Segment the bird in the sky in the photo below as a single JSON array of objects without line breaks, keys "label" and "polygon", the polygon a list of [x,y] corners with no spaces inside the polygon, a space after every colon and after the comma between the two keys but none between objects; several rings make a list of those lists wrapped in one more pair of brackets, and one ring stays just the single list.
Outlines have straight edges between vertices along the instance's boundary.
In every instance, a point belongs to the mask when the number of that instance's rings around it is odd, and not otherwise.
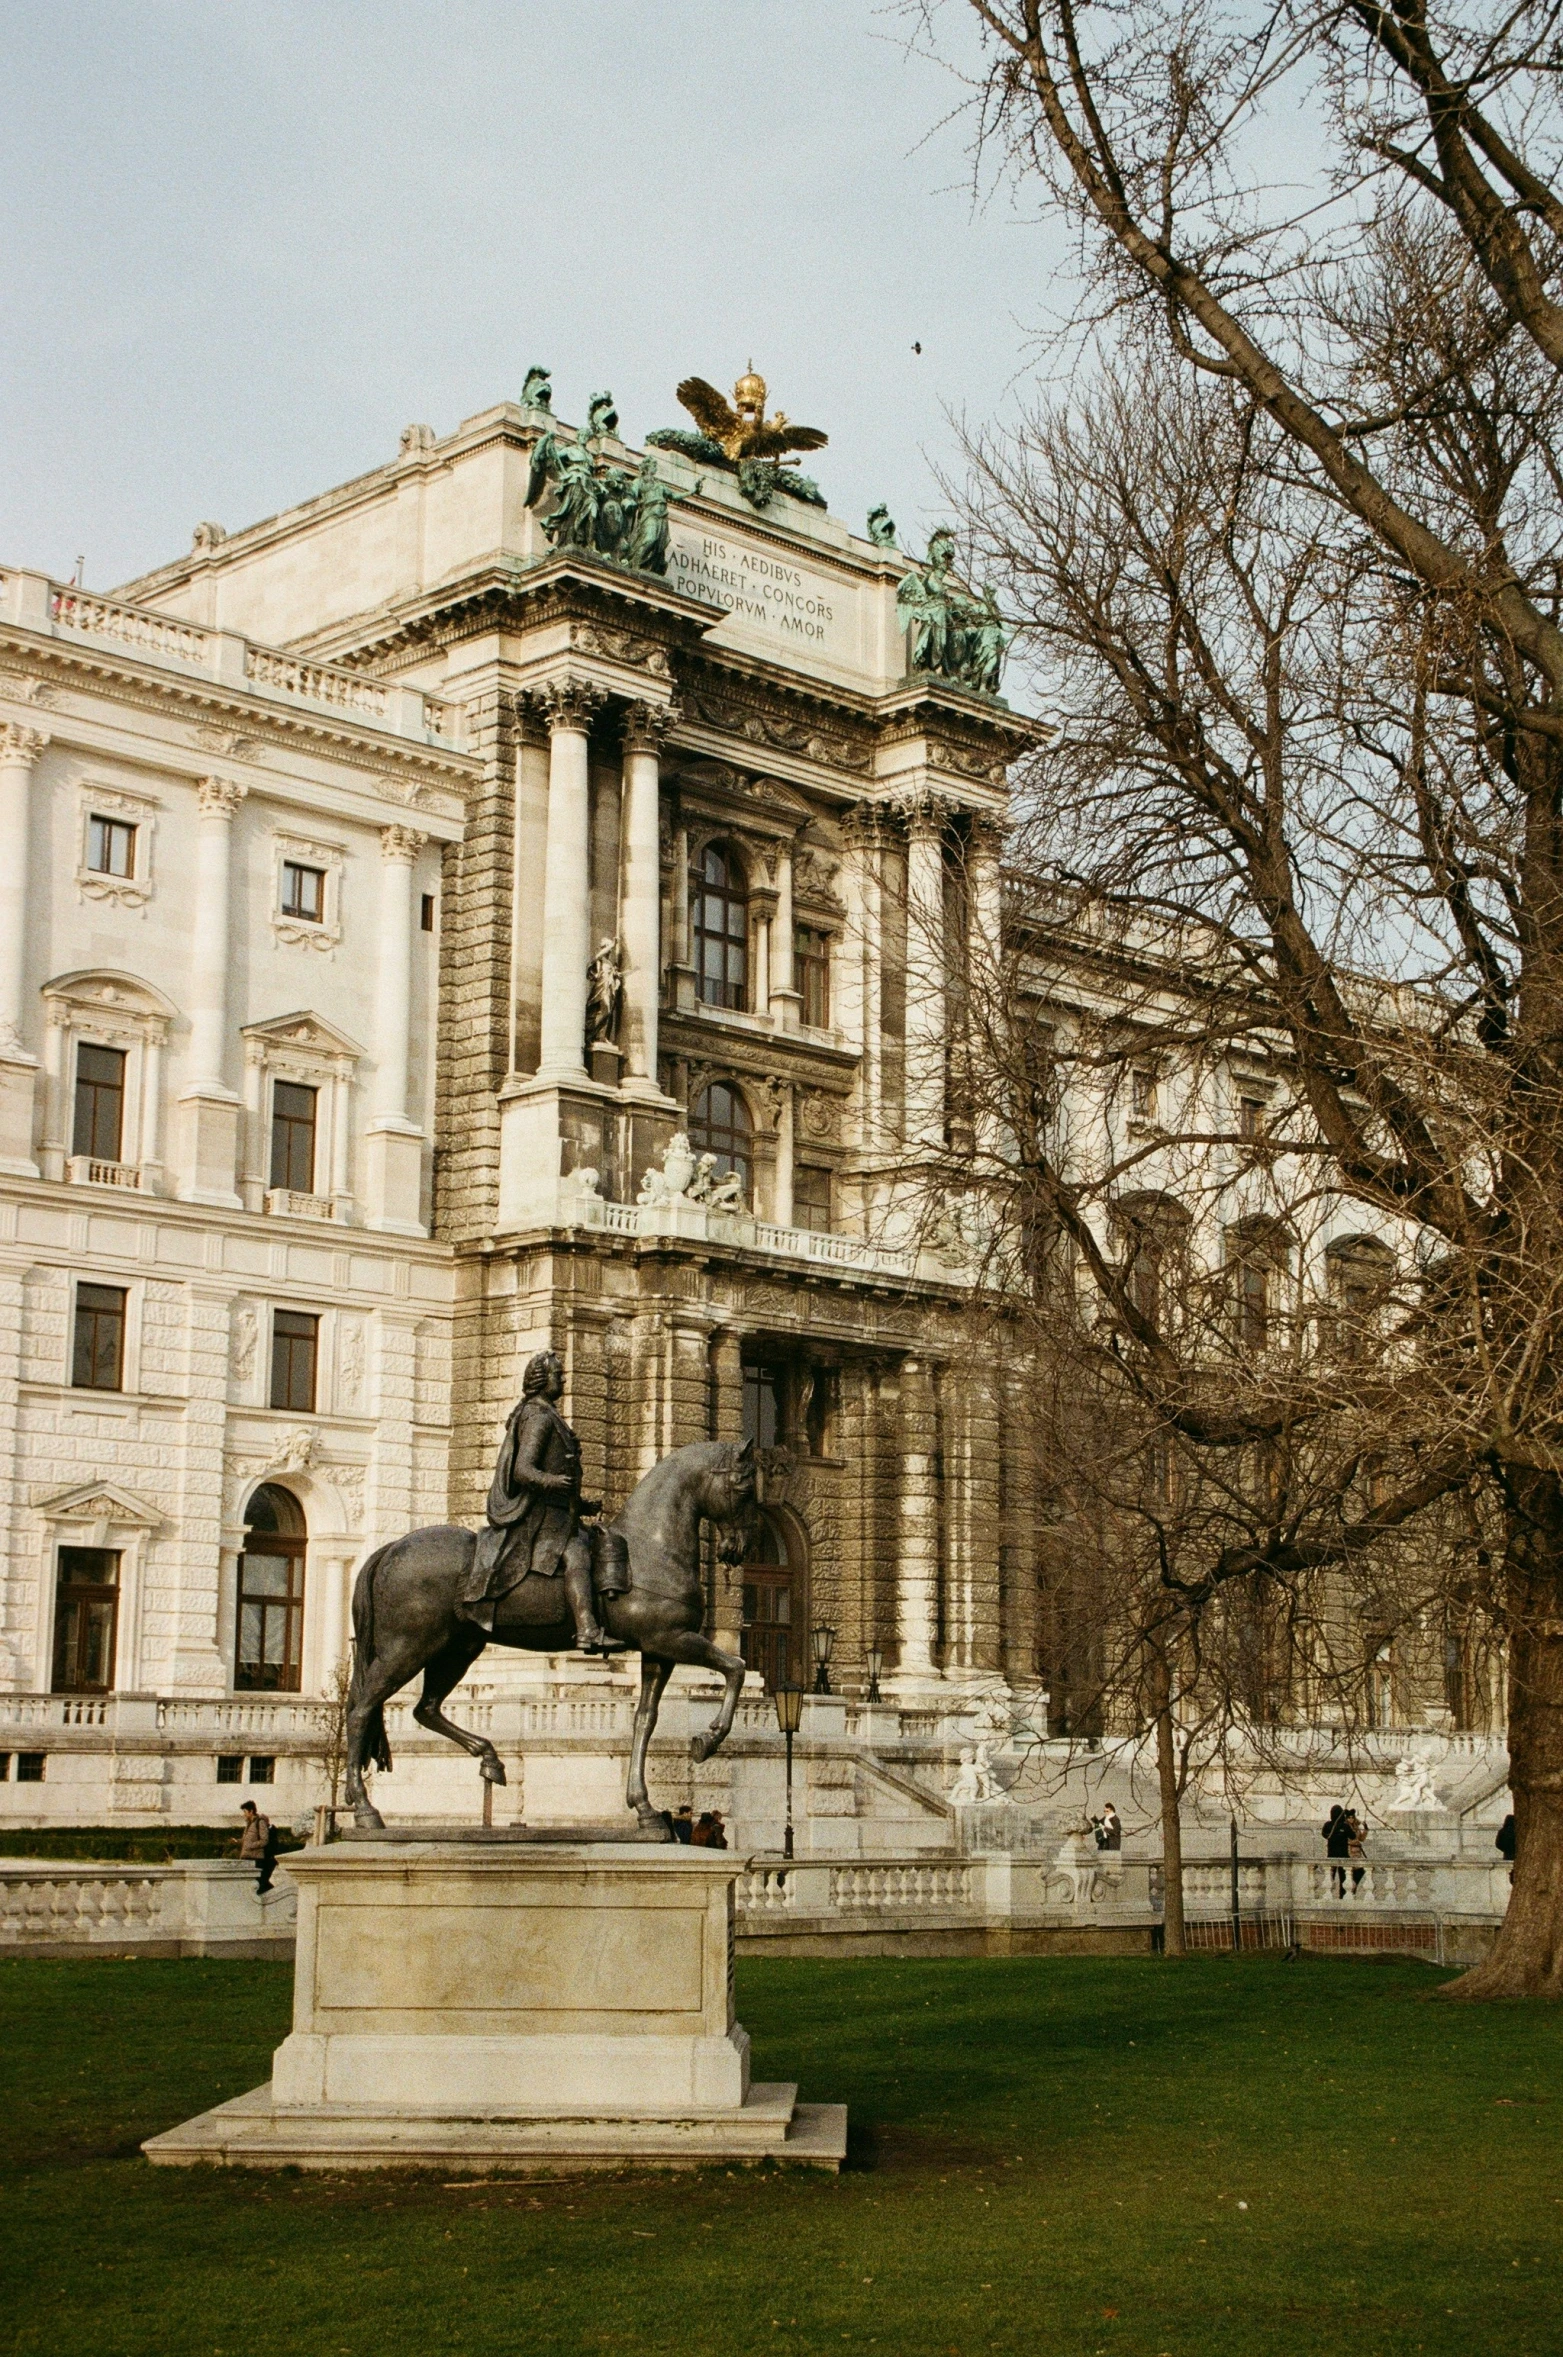
[{"label": "bird in the sky", "polygon": [[920,341],[914,341],[912,348],[915,355],[921,355],[922,347]]}]

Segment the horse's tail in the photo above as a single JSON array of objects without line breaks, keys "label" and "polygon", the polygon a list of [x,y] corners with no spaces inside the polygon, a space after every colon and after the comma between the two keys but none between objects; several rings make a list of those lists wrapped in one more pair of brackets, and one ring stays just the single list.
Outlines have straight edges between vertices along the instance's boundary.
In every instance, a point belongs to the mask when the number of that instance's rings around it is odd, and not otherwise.
[{"label": "horse's tail", "polygon": [[[354,1656],[349,1696],[349,1710],[356,1707],[368,1678],[374,1652],[374,1611],[376,1574],[392,1546],[386,1545],[373,1552],[360,1569],[353,1596]],[[376,1702],[367,1714],[364,1732],[364,1757],[385,1772],[390,1770],[392,1763],[382,1703]]]}]

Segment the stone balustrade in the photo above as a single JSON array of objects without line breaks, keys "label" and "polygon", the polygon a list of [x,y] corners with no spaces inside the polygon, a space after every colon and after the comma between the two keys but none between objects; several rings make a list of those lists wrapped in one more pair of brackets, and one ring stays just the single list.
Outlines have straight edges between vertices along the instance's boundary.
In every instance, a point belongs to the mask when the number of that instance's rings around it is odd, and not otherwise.
[{"label": "stone balustrade", "polygon": [[52,1955],[88,1950],[183,1956],[284,1956],[290,1952],[296,1924],[296,1893],[284,1870],[265,1898],[257,1896],[255,1866],[217,1858],[159,1865],[0,1859],[0,1954]]},{"label": "stone balustrade", "polygon": [[398,736],[449,748],[460,747],[460,710],[422,691],[375,679],[343,666],[306,660],[223,631],[211,629],[91,593],[28,571],[7,568],[0,576],[0,620],[59,639],[114,643],[131,653],[207,675],[246,693],[338,715]]},{"label": "stone balustrade", "polygon": [[566,1181],[559,1190],[557,1223],[630,1238],[712,1242],[863,1276],[886,1278],[899,1283],[959,1281],[959,1274],[929,1254],[840,1234],[779,1225],[739,1213],[715,1209],[688,1198],[660,1204],[622,1203],[608,1200]]}]

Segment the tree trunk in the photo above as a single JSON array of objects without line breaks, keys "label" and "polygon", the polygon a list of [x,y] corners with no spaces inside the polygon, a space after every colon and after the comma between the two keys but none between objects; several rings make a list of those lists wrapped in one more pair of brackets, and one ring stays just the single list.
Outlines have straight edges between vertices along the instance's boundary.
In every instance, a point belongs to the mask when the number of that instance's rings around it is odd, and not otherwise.
[{"label": "tree trunk", "polygon": [[1496,1947],[1483,1963],[1445,1987],[1444,1994],[1468,1999],[1563,1997],[1563,1489],[1554,1475],[1511,1475],[1508,1544],[1508,1738],[1517,1845],[1512,1893]]},{"label": "tree trunk", "polygon": [[1156,1745],[1163,1847],[1164,1917],[1164,1955],[1182,1957],[1186,1954],[1181,1826],[1170,1671],[1165,1653],[1158,1647],[1152,1647],[1152,1694],[1155,1707]]}]

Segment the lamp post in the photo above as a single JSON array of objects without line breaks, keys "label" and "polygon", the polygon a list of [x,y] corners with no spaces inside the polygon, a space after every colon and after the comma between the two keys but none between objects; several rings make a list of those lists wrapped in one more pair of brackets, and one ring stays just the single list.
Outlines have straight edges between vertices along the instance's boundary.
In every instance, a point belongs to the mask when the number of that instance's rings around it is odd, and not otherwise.
[{"label": "lamp post", "polygon": [[832,1691],[828,1675],[828,1669],[833,1649],[835,1630],[830,1624],[818,1623],[811,1630],[812,1647],[816,1667],[813,1691],[816,1695],[830,1695]]},{"label": "lamp post", "polygon": [[784,1683],[775,1687],[773,1695],[779,1729],[785,1739],[786,1783],[785,1825],[783,1850],[785,1859],[791,1860],[794,1854],[793,1797],[793,1743],[800,1724],[803,1689],[798,1684]]},{"label": "lamp post", "polygon": [[881,1703],[880,1680],[884,1663],[884,1653],[882,1647],[874,1644],[867,1649],[868,1687],[866,1700],[871,1704]]}]

